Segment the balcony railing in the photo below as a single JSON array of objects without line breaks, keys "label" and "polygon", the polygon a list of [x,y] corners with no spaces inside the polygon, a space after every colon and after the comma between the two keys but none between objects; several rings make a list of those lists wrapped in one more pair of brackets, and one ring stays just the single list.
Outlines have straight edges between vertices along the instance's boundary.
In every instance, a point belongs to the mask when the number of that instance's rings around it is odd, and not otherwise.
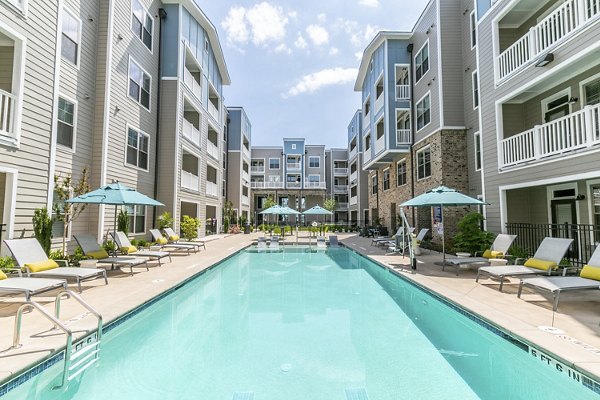
[{"label": "balcony railing", "polygon": [[334,168],[334,174],[337,175],[347,175],[348,173],[348,168],[346,167],[342,168]]},{"label": "balcony railing", "polygon": [[208,111],[209,113],[215,121],[220,122],[219,114],[219,110],[209,99],[208,104]]},{"label": "balcony railing", "polygon": [[241,201],[242,205],[249,206],[250,203],[249,198],[248,196],[242,195],[241,197]]},{"label": "balcony railing", "polygon": [[396,85],[396,100],[406,100],[410,99],[410,85]]},{"label": "balcony railing", "polygon": [[280,189],[284,188],[284,183],[282,182],[272,182],[252,181],[254,182],[250,182],[250,187],[254,189]]},{"label": "balcony railing", "polygon": [[500,80],[505,79],[542,54],[546,52],[569,36],[576,30],[600,13],[600,0],[567,0],[555,10],[532,28],[512,45],[502,52],[498,57],[498,76]]},{"label": "balcony railing", "polygon": [[349,205],[348,202],[338,202],[336,205],[336,210],[347,210]]},{"label": "balcony railing", "polygon": [[300,189],[301,187],[301,183],[299,182],[287,182],[287,188],[296,188]]},{"label": "balcony railing", "polygon": [[411,133],[410,129],[397,129],[396,134],[396,144],[399,145],[410,145],[411,141]]},{"label": "balcony railing", "polygon": [[363,152],[363,162],[366,163],[370,161],[372,157],[371,150],[370,148]]},{"label": "balcony railing", "polygon": [[287,165],[287,169],[290,170],[300,170],[301,168],[301,163],[299,162],[292,163],[288,162]]},{"label": "balcony railing", "polygon": [[191,72],[186,68],[184,68],[184,82],[186,85],[197,98],[200,101],[202,101],[202,96],[201,87],[200,83],[196,81]]},{"label": "balcony railing", "polygon": [[181,172],[181,185],[182,187],[187,189],[196,191],[200,191],[200,180],[199,176],[197,176],[187,171],[183,170]]},{"label": "balcony railing", "polygon": [[334,185],[334,192],[337,193],[346,193],[348,190],[348,185]]},{"label": "balcony railing", "polygon": [[[304,182],[304,186],[305,188],[322,189],[326,189],[326,182],[306,181]],[[288,187],[290,187],[289,184]]]},{"label": "balcony railing", "polygon": [[531,129],[500,141],[502,152],[501,167],[506,167],[534,161],[542,158],[589,147],[600,143],[600,105],[588,106],[581,110],[545,124],[536,126]]},{"label": "balcony railing", "polygon": [[243,145],[242,148],[243,153],[249,160],[250,156],[250,151],[247,147]]},{"label": "balcony railing", "polygon": [[246,181],[246,182],[250,182],[250,180],[249,173],[246,171],[242,171],[242,179]]},{"label": "balcony railing", "polygon": [[357,200],[358,200],[357,196],[354,196],[350,198],[349,204],[351,205],[355,205],[357,204]]},{"label": "balcony railing", "polygon": [[351,151],[350,149],[349,156],[349,160],[353,159],[357,154],[357,146],[355,146]]},{"label": "balcony railing", "polygon": [[385,146],[385,135],[383,135],[378,139],[376,140],[375,145],[375,154],[379,154],[380,152],[384,150]]},{"label": "balcony railing", "polygon": [[350,174],[350,182],[353,182],[357,180],[357,175],[358,175],[357,171],[355,171]]},{"label": "balcony railing", "polygon": [[206,194],[210,196],[218,197],[219,190],[218,189],[218,185],[215,183],[208,181],[206,181]]},{"label": "balcony railing", "polygon": [[0,135],[13,136],[15,135],[16,110],[17,98],[16,96],[10,93],[0,90]]},{"label": "balcony railing", "polygon": [[207,142],[207,151],[210,156],[217,160],[219,159],[219,150],[217,146],[212,142],[209,139]]},{"label": "balcony railing", "polygon": [[375,104],[375,114],[377,114],[382,107],[383,109],[384,101],[384,97],[385,97],[383,93],[381,93],[379,97],[376,99]]},{"label": "balcony railing", "polygon": [[194,143],[199,146],[201,145],[200,138],[200,132],[192,123],[188,121],[184,118],[183,121],[183,135],[187,138]]},{"label": "balcony railing", "polygon": [[261,166],[251,166],[251,173],[256,173],[261,174],[265,172],[265,168],[264,165],[259,165]]}]

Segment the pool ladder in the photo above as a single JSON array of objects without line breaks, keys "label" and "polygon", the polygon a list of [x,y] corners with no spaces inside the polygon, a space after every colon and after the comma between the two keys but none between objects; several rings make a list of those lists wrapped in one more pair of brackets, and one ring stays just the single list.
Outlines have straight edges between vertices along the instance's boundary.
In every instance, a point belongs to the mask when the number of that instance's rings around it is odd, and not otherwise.
[{"label": "pool ladder", "polygon": [[[37,309],[40,313],[54,324],[54,329],[62,330],[67,335],[67,340],[64,355],[64,363],[62,377],[59,385],[55,386],[53,389],[57,389],[61,388],[68,382],[75,378],[92,365],[98,360],[99,356],[103,325],[102,316],[78,295],[70,290],[63,290],[56,296],[55,303],[55,315],[53,315],[36,302],[30,299],[18,309],[15,319],[13,342],[12,348],[21,348],[20,342],[22,315],[25,310]],[[60,321],[60,305],[63,298],[72,298],[82,305],[88,311],[80,317],[82,318],[91,314],[97,318],[97,330],[89,334],[78,342],[73,347],[73,332],[66,324]]]}]

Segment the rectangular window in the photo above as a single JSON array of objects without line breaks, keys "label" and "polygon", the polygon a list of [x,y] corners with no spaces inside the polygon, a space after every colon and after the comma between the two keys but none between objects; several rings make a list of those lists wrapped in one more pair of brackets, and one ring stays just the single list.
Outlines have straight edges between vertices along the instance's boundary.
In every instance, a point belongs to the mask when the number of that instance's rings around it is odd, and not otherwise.
[{"label": "rectangular window", "polygon": [[406,184],[408,182],[407,181],[406,160],[402,160],[397,163],[397,185],[398,187]]},{"label": "rectangular window", "polygon": [[428,40],[419,51],[415,57],[415,82],[418,82],[421,78],[429,69],[429,59]]},{"label": "rectangular window", "polygon": [[320,157],[316,156],[310,156],[309,159],[309,167],[312,168],[320,168]]},{"label": "rectangular window", "polygon": [[144,44],[152,52],[153,18],[143,6],[139,0],[132,0],[132,17],[131,28],[134,33]]},{"label": "rectangular window", "polygon": [[477,34],[476,30],[477,24],[475,12],[475,9],[470,15],[470,23],[471,41],[471,45],[472,49],[476,45],[477,41]]},{"label": "rectangular window", "polygon": [[274,170],[279,170],[280,168],[280,159],[276,158],[270,158],[269,161],[269,169]]},{"label": "rectangular window", "polygon": [[148,135],[140,131],[134,129],[130,127],[128,129],[126,155],[126,163],[144,170],[148,170],[149,136]]},{"label": "rectangular window", "polygon": [[389,168],[383,171],[383,190],[389,190],[390,188],[390,172]]},{"label": "rectangular window", "polygon": [[473,97],[473,108],[476,109],[479,105],[479,97],[478,76],[478,72],[474,71],[472,75],[472,79]]},{"label": "rectangular window", "polygon": [[77,66],[79,63],[79,50],[81,35],[81,22],[75,15],[65,8],[64,7],[62,18],[61,56],[66,60]]},{"label": "rectangular window", "polygon": [[482,165],[481,142],[481,136],[479,132],[478,132],[474,134],[475,144],[475,168],[477,171],[481,170]]},{"label": "rectangular window", "polygon": [[417,179],[423,179],[431,176],[431,154],[430,149],[431,148],[427,147],[417,152]]},{"label": "rectangular window", "polygon": [[417,131],[421,129],[430,123],[431,114],[430,113],[430,95],[429,93],[416,104],[417,122]]},{"label": "rectangular window", "polygon": [[[591,205],[593,213],[593,219],[592,223],[597,226],[600,226],[600,185],[593,185],[590,189],[593,198],[589,200],[593,203]],[[600,231],[595,231],[595,242],[600,242]]]},{"label": "rectangular window", "polygon": [[371,179],[372,179],[372,194],[376,194],[378,190],[378,185],[377,174],[376,174],[374,175],[373,175]]},{"label": "rectangular window", "polygon": [[130,57],[129,68],[129,96],[150,111],[151,77],[132,59]]},{"label": "rectangular window", "polygon": [[145,220],[146,222],[146,207],[138,205],[134,206],[132,205],[130,206],[125,206],[123,209],[127,212],[129,221],[129,233],[135,234],[142,233],[146,232]]},{"label": "rectangular window", "polygon": [[[57,217],[62,214],[62,210],[64,210],[64,206],[65,200],[61,199],[56,189],[53,193],[53,197],[51,215],[53,221],[51,231],[52,229],[52,238],[55,239],[63,238],[64,234],[65,234],[64,229],[65,224],[62,220]],[[66,237],[70,239],[70,225],[67,229]],[[61,211],[60,215],[56,212],[57,209]]]},{"label": "rectangular window", "polygon": [[308,177],[308,181],[312,183],[316,183],[320,182],[320,175],[309,175]]},{"label": "rectangular window", "polygon": [[365,150],[370,150],[371,145],[370,134],[368,135],[366,135],[364,141],[365,139]]},{"label": "rectangular window", "polygon": [[57,143],[70,149],[74,149],[75,133],[76,109],[75,104],[59,96],[58,113],[57,117],[58,121],[57,126]]}]

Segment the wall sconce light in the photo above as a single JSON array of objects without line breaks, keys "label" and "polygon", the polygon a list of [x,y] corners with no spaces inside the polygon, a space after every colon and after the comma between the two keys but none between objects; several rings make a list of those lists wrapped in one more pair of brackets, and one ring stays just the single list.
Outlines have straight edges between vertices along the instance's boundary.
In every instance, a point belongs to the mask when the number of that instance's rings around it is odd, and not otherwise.
[{"label": "wall sconce light", "polygon": [[92,16],[90,15],[88,15],[87,18],[89,22],[93,22],[94,20]]},{"label": "wall sconce light", "polygon": [[84,97],[87,101],[88,100],[90,99],[90,95],[89,94],[85,94]]},{"label": "wall sconce light", "polygon": [[578,100],[578,98],[576,97],[570,97],[569,101],[568,99],[568,104],[573,104],[577,102]]},{"label": "wall sconce light", "polygon": [[467,14],[469,11],[468,7],[467,10],[466,8],[463,12],[463,15]]},{"label": "wall sconce light", "polygon": [[115,106],[115,113],[117,113],[121,110],[119,106]]},{"label": "wall sconce light", "polygon": [[464,72],[468,72],[470,69],[470,67],[467,67],[464,71]]},{"label": "wall sconce light", "polygon": [[542,57],[540,59],[539,58],[535,64],[536,67],[543,67],[547,65],[553,61],[554,60],[554,56],[553,53],[548,53]]},{"label": "wall sconce light", "polygon": [[576,196],[576,200],[581,201],[586,199],[584,198],[586,198],[584,194],[580,194]]},{"label": "wall sconce light", "polygon": [[119,33],[117,36],[118,41],[119,40],[122,40],[123,38],[122,34]]}]

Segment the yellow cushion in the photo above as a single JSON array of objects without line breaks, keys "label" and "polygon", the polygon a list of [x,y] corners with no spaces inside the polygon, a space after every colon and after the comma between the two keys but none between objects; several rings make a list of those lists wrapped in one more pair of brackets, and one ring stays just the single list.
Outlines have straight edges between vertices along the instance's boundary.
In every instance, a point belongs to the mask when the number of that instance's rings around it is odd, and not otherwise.
[{"label": "yellow cushion", "polygon": [[584,266],[580,273],[580,277],[600,281],[600,267],[595,267],[588,265],[584,265]]},{"label": "yellow cushion", "polygon": [[498,251],[493,251],[489,249],[485,251],[482,256],[485,258],[491,259],[495,258],[499,258],[503,257],[504,254],[502,252]]},{"label": "yellow cushion", "polygon": [[168,240],[166,238],[162,237],[156,240],[157,243],[161,245],[165,245],[168,244]]},{"label": "yellow cushion", "polygon": [[7,275],[2,271],[0,269],[0,280],[7,279]]},{"label": "yellow cushion", "polygon": [[54,260],[49,259],[43,261],[25,264],[24,267],[28,268],[30,272],[39,272],[56,268],[60,267],[59,266]]},{"label": "yellow cushion", "polygon": [[95,259],[101,259],[108,258],[109,256],[109,254],[103,249],[100,250],[92,252],[88,252],[86,255],[91,257]]},{"label": "yellow cushion", "polygon": [[559,266],[555,263],[556,262],[543,260],[532,258],[530,258],[525,262],[524,266],[541,270],[547,271],[550,269],[555,269]]},{"label": "yellow cushion", "polygon": [[125,247],[121,247],[120,249],[122,253],[128,254],[137,252],[138,250],[136,246],[123,246]]},{"label": "yellow cushion", "polygon": [[169,239],[172,241],[178,241],[180,239],[179,235],[172,235],[168,237],[170,238]]}]

